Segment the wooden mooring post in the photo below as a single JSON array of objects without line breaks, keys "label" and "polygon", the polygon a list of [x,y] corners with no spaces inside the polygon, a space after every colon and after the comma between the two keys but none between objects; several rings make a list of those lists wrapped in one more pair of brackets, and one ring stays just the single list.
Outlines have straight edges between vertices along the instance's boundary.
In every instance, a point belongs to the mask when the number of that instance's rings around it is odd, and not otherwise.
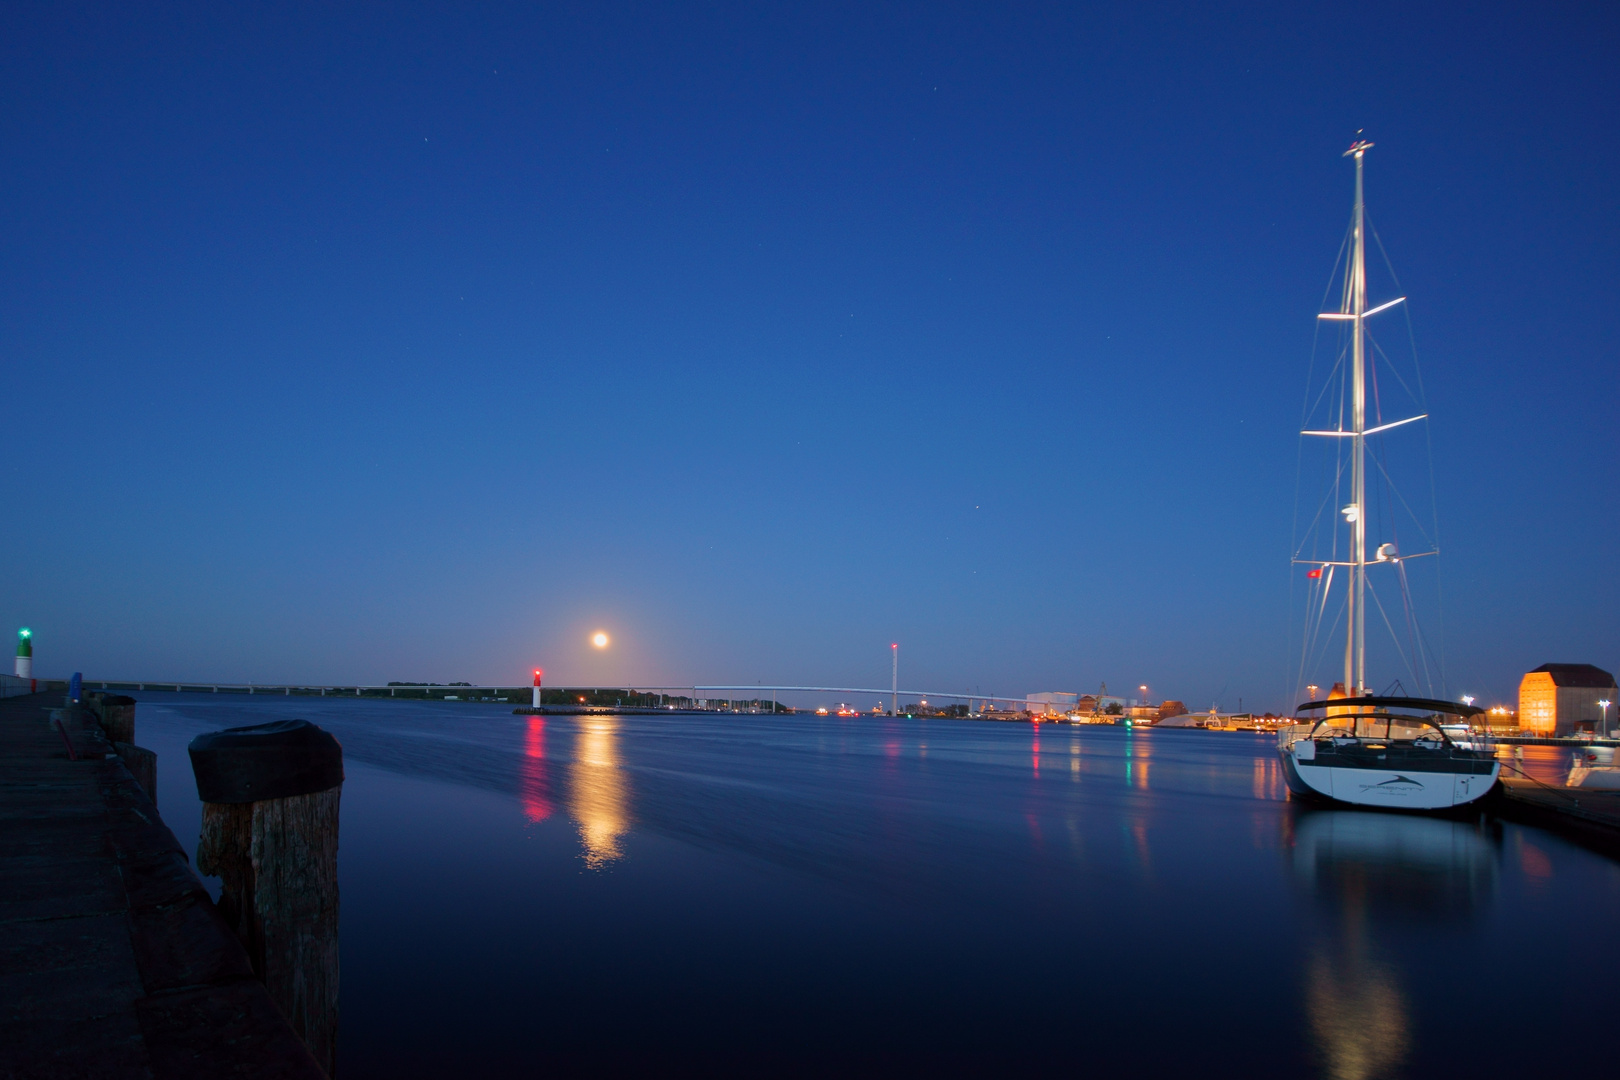
[{"label": "wooden mooring post", "polygon": [[282,1013],[329,1076],[334,1076],[339,1008],[339,904],[337,870],[340,795],[343,778],[341,746],[331,734],[305,720],[293,720],[229,729],[196,737],[188,748],[204,808],[197,857],[197,870],[222,880],[219,910],[245,945],[254,970]]},{"label": "wooden mooring post", "polygon": [[135,745],[136,700],[131,697],[99,691],[84,692],[82,701],[95,715],[117,754],[154,804],[156,800],[156,752]]}]

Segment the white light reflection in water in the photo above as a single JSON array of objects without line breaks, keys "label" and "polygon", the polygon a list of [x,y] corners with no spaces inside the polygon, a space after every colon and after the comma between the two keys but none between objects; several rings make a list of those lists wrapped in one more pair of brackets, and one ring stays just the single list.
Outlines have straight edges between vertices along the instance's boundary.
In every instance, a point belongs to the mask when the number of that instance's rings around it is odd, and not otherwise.
[{"label": "white light reflection in water", "polygon": [[1283,801],[1286,797],[1286,784],[1282,774],[1280,762],[1275,756],[1256,756],[1253,767],[1253,796],[1256,800]]},{"label": "white light reflection in water", "polygon": [[1133,786],[1146,791],[1149,787],[1149,775],[1152,751],[1150,738],[1136,736],[1132,728],[1126,728],[1125,755],[1125,774],[1127,786]]},{"label": "white light reflection in water", "polygon": [[617,757],[618,720],[611,717],[582,717],[579,722],[571,774],[569,810],[577,825],[583,846],[586,865],[593,870],[601,869],[622,857],[621,839],[630,827],[628,782]]},{"label": "white light reflection in water", "polygon": [[1296,813],[1291,856],[1297,876],[1313,895],[1316,908],[1328,917],[1307,934],[1313,945],[1305,982],[1309,1021],[1327,1074],[1337,1080],[1367,1080],[1397,1072],[1412,1047],[1411,1007],[1401,987],[1394,956],[1381,945],[1379,926],[1422,921],[1434,925],[1468,921],[1494,897],[1497,855],[1475,823],[1357,811],[1307,810]]},{"label": "white light reflection in water", "polygon": [[[1365,942],[1347,947],[1343,958],[1335,960],[1320,952],[1313,958],[1307,987],[1308,1009],[1311,1025],[1327,1067],[1326,1074],[1337,1080],[1367,1080],[1390,1073],[1408,1054],[1407,1004],[1391,970],[1369,957]],[[1364,925],[1354,929],[1364,933]]]}]

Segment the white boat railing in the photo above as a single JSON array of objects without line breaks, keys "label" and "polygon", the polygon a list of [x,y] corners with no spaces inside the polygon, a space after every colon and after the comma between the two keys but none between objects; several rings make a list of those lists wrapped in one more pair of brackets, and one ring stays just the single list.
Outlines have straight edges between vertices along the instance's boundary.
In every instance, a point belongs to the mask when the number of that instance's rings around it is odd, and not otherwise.
[{"label": "white boat railing", "polygon": [[[1471,729],[1458,725],[1445,724],[1439,726],[1453,744],[1463,750],[1496,751],[1497,742],[1487,730]],[[1308,722],[1282,726],[1277,729],[1278,746],[1284,750],[1309,735],[1315,725]],[[1358,737],[1378,737],[1377,732],[1363,732]]]},{"label": "white boat railing", "polygon": [[1310,722],[1281,726],[1277,730],[1278,746],[1282,749],[1287,749],[1300,740],[1307,737],[1315,725]]}]

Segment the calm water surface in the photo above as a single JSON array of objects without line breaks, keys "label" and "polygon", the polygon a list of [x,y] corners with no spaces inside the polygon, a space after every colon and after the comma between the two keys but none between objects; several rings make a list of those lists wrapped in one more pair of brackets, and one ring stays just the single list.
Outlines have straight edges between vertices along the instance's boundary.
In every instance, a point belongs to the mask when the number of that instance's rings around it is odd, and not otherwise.
[{"label": "calm water surface", "polygon": [[160,811],[182,841],[194,847],[200,810],[183,747],[201,731],[299,716],[332,730],[346,750],[341,830],[343,1077],[804,1073],[881,1069],[898,1074],[1136,1072],[1262,1076],[1503,1076],[1565,1069],[1606,1076],[1613,1070],[1611,1021],[1620,1005],[1610,959],[1620,896],[1620,865],[1533,829],[1291,805],[1268,738],[1246,734],[945,721],[779,717],[514,717],[505,706],[139,694],[139,741],[159,752]]}]

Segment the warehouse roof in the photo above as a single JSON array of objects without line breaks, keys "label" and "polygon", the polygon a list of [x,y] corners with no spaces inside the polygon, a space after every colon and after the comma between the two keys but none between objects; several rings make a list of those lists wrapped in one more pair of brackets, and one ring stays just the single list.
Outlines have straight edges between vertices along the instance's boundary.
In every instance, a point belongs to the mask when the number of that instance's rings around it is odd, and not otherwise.
[{"label": "warehouse roof", "polygon": [[1563,664],[1549,663],[1537,668],[1534,673],[1546,673],[1552,676],[1555,686],[1572,687],[1607,688],[1616,686],[1615,676],[1591,664]]}]

